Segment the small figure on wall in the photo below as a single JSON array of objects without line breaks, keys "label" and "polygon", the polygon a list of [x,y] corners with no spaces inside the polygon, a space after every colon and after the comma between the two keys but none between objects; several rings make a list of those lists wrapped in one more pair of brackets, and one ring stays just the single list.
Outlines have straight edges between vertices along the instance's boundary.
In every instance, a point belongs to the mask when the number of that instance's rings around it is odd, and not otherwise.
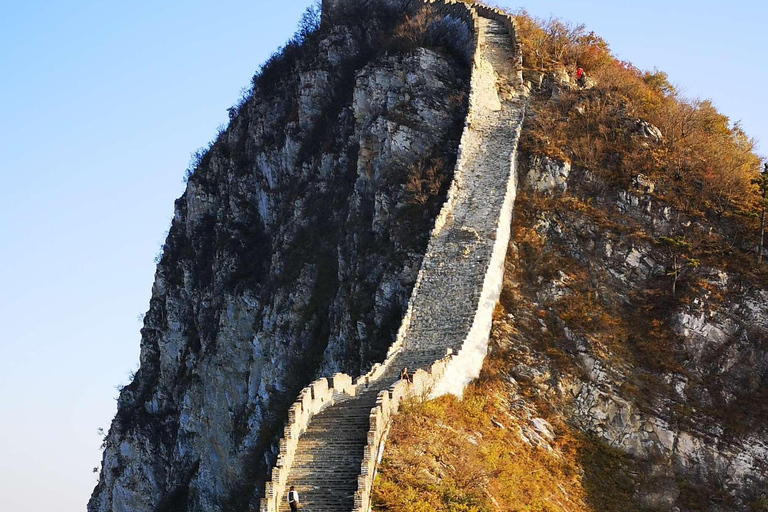
[{"label": "small figure on wall", "polygon": [[291,486],[289,492],[287,496],[287,500],[290,506],[291,512],[298,512],[299,499],[298,492],[296,491],[294,486]]}]

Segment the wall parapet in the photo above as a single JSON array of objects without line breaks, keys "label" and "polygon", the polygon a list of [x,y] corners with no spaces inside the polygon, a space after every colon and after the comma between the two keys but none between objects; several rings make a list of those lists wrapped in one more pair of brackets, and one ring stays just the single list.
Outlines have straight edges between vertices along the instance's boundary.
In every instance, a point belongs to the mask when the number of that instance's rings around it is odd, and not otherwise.
[{"label": "wall parapet", "polygon": [[358,476],[358,489],[355,494],[353,512],[368,512],[371,507],[371,496],[377,468],[382,456],[392,418],[399,410],[402,401],[411,398],[426,398],[431,394],[434,387],[442,377],[452,356],[448,355],[444,358],[433,363],[428,371],[419,369],[415,372],[411,381],[399,380],[388,389],[380,392],[377,398],[376,406],[372,409],[369,419],[369,429],[360,472]]},{"label": "wall parapet", "polygon": [[504,10],[479,3],[474,3],[473,7],[480,16],[500,22],[506,27],[513,41],[514,47],[515,86],[522,87],[524,83],[523,76],[523,61],[522,44],[515,18]]},{"label": "wall parapet", "polygon": [[261,512],[274,512],[278,510],[291,468],[293,464],[299,439],[306,430],[314,416],[333,404],[342,397],[354,397],[357,388],[353,383],[351,377],[345,374],[338,373],[331,377],[318,379],[303,389],[299,394],[297,399],[289,409],[287,422],[285,426],[283,435],[279,442],[279,453],[270,477],[265,486],[265,494],[261,500],[260,507]]}]

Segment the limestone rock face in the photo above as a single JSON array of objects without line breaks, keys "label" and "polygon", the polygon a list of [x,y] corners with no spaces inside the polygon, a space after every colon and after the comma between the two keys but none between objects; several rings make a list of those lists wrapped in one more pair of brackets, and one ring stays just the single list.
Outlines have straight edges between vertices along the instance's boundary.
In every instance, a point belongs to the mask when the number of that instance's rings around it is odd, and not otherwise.
[{"label": "limestone rock face", "polygon": [[663,135],[660,129],[652,124],[648,122],[638,118],[635,122],[635,130],[637,134],[644,138],[649,139],[655,142],[659,142],[663,139]]},{"label": "limestone rock face", "polygon": [[525,185],[526,188],[533,191],[550,193],[557,192],[565,192],[567,188],[567,181],[571,170],[571,166],[570,162],[557,161],[547,157],[539,155],[533,155],[529,157],[528,168],[528,172],[526,176]]},{"label": "limestone rock face", "polygon": [[[683,290],[672,296],[668,255],[653,239],[685,234],[688,240],[716,242],[719,230],[728,229],[701,219],[693,220],[652,195],[654,184],[641,174],[625,189],[608,185],[596,175],[577,168],[563,174],[562,165],[540,156],[529,156],[521,173],[524,195],[516,207],[518,242],[508,256],[508,279],[515,284],[507,291],[515,297],[515,333],[506,341],[519,358],[512,367],[511,378],[557,409],[567,422],[631,456],[643,469],[636,479],[635,503],[657,510],[689,510],[690,492],[715,497],[704,510],[750,510],[768,494],[768,418],[764,404],[768,370],[768,292],[734,269],[702,265],[685,273]],[[581,304],[589,304],[580,317]]]},{"label": "limestone rock face", "polygon": [[88,506],[89,512],[118,512],[247,510],[257,505],[286,415],[299,390],[316,378],[340,371],[358,375],[384,356],[395,335],[417,275],[430,230],[450,182],[466,109],[468,70],[464,64],[426,49],[384,55],[375,50],[377,28],[336,26],[306,45],[301,54],[284,54],[256,80],[253,94],[232,113],[232,120],[198,164],[183,196],[176,201],[174,219],[157,269],[150,306],[142,328],[141,365],[133,382],[120,392],[118,412],[107,437],[100,479]]}]

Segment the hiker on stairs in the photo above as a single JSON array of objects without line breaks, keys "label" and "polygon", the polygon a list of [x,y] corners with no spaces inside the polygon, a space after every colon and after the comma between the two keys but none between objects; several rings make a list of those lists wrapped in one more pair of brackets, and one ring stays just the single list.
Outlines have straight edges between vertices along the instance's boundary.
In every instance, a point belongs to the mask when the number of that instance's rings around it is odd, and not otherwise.
[{"label": "hiker on stairs", "polygon": [[295,487],[291,485],[287,498],[291,511],[292,512],[298,512],[299,497],[297,491],[295,491]]},{"label": "hiker on stairs", "polygon": [[409,375],[407,367],[405,367],[401,370],[400,375],[400,380],[404,380],[410,382],[412,382],[410,375]]}]

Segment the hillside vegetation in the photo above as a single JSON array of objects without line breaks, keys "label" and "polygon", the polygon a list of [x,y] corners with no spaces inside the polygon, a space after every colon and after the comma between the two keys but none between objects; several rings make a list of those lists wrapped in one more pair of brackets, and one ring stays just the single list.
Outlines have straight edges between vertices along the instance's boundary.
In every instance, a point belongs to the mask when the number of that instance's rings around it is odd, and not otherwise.
[{"label": "hillside vegetation", "polygon": [[506,356],[497,344],[479,380],[469,387],[461,401],[451,396],[421,403],[412,402],[405,406],[392,427],[377,489],[375,510],[422,512],[560,511],[583,512],[597,510],[639,510],[631,504],[635,465],[627,456],[561,422],[546,423],[539,410],[517,394],[505,375]]},{"label": "hillside vegetation", "polygon": [[[467,389],[462,401],[451,397],[407,405],[394,421],[378,477],[375,511],[693,511],[768,510],[764,448],[768,434],[768,312],[765,305],[768,266],[757,262],[765,186],[755,142],[708,101],[686,99],[676,89],[663,71],[646,72],[612,56],[607,42],[588,30],[555,19],[541,20],[521,11],[516,14],[523,45],[524,76],[532,89],[521,144],[521,188],[516,205],[501,302],[496,311],[490,352],[480,379]],[[563,183],[553,189],[539,189],[529,176],[548,169],[563,173]],[[589,77],[583,88],[573,79],[578,66]],[[688,435],[703,441],[695,447],[682,446]]]},{"label": "hillside vegetation", "polygon": [[[709,100],[690,100],[681,95],[663,71],[644,71],[611,55],[608,43],[582,26],[574,26],[556,19],[538,20],[523,11],[516,16],[523,44],[524,67],[531,72],[552,72],[574,76],[577,67],[582,67],[595,86],[589,89],[564,88],[556,101],[535,101],[523,149],[569,160],[585,168],[603,172],[616,182],[623,184],[640,172],[657,181],[659,194],[693,213],[704,214],[731,215],[755,210],[759,197],[753,181],[760,173],[760,160],[755,153],[755,142],[735,123],[718,111]],[[652,144],[637,143],[636,120],[648,121],[661,130],[664,137]]]}]

